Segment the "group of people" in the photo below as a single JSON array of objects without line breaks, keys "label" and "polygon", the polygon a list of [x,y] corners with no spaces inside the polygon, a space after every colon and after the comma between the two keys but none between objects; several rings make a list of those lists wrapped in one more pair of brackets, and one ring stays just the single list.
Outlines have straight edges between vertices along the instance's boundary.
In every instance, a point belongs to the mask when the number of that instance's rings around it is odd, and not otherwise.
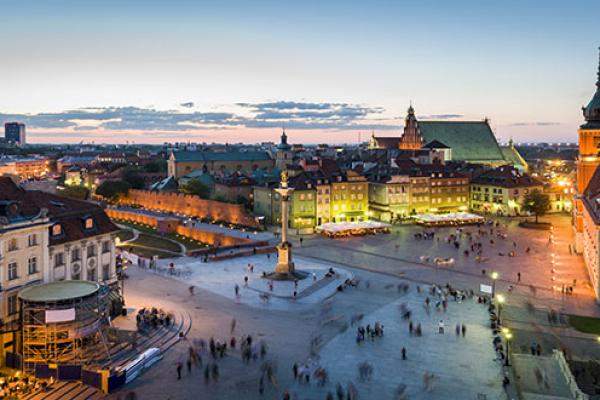
[{"label": "group of people", "polygon": [[365,325],[367,327],[358,326],[357,330],[356,343],[360,344],[365,341],[365,338],[368,337],[373,341],[377,338],[383,337],[384,333],[384,325],[379,322],[376,322],[372,328],[370,324]]},{"label": "group of people", "polygon": [[37,392],[46,390],[51,387],[54,382],[54,378],[51,377],[49,380],[36,378],[25,374],[26,375],[12,376],[1,376],[0,381],[0,399],[13,399],[22,398],[26,395]]},{"label": "group of people", "polygon": [[157,309],[155,306],[151,308],[143,308],[139,310],[136,316],[136,322],[138,330],[143,330],[151,327],[155,329],[159,327],[159,326],[170,327],[174,320],[173,314],[165,311],[161,309]]}]

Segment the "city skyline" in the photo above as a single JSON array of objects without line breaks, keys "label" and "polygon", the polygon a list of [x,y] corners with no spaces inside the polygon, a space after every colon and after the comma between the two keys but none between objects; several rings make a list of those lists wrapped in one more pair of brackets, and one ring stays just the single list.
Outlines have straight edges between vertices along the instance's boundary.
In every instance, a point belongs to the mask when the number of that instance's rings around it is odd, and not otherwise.
[{"label": "city skyline", "polygon": [[0,21],[0,51],[11,56],[0,68],[0,87],[11,96],[0,97],[0,122],[21,121],[27,124],[30,143],[90,143],[161,143],[166,141],[233,142],[275,141],[285,126],[293,143],[353,143],[372,134],[399,136],[408,104],[413,103],[418,119],[481,120],[488,117],[499,141],[576,141],[577,128],[582,122],[581,108],[592,96],[598,68],[598,27],[594,20],[600,5],[591,1],[580,1],[566,9],[560,2],[544,2],[544,8],[512,2],[485,6],[472,2],[445,5],[379,2],[368,6],[333,2],[325,5],[311,2],[298,5],[262,2],[251,5],[233,1],[216,5],[182,1],[167,5],[157,2],[103,3],[99,4],[64,1],[50,4],[6,3]]}]

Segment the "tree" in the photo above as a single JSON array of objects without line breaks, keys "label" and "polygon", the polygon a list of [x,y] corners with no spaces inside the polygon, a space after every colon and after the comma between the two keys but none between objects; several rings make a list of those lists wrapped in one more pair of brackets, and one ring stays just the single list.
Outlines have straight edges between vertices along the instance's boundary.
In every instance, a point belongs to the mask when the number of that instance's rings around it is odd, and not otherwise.
[{"label": "tree", "polygon": [[543,193],[538,189],[536,189],[526,195],[525,196],[523,202],[523,209],[526,211],[535,215],[535,222],[538,223],[538,217],[546,214],[550,209],[550,200],[549,196]]},{"label": "tree", "polygon": [[128,192],[130,187],[128,183],[124,181],[115,181],[107,180],[102,183],[96,190],[96,194],[111,199],[117,199],[121,196],[126,196]]},{"label": "tree", "polygon": [[130,188],[135,189],[145,189],[145,184],[144,179],[140,176],[138,170],[130,167],[123,168],[122,175],[122,180],[128,183]]},{"label": "tree", "polygon": [[90,190],[83,186],[67,186],[62,190],[58,191],[57,195],[58,194],[62,196],[80,200],[86,200]]},{"label": "tree", "polygon": [[197,179],[191,179],[189,182],[181,187],[181,192],[188,194],[196,195],[202,198],[208,198],[210,195],[210,189],[208,186]]},{"label": "tree", "polygon": [[143,165],[143,168],[144,172],[152,173],[165,172],[167,171],[167,165],[166,161],[162,160],[158,160],[160,161],[155,161],[147,163],[148,164]]}]

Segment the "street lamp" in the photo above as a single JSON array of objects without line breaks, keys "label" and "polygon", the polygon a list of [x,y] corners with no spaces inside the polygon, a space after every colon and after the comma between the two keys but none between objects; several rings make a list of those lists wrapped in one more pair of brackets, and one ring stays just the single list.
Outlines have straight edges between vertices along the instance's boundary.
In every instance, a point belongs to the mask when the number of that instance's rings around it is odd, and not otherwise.
[{"label": "street lamp", "polygon": [[510,366],[509,359],[509,345],[510,341],[512,338],[512,334],[508,328],[503,328],[502,331],[504,334],[506,341],[506,349],[505,366]]},{"label": "street lamp", "polygon": [[492,290],[492,298],[495,298],[495,295],[496,281],[498,277],[499,276],[497,272],[493,271],[495,272],[492,272],[491,277],[493,281]]},{"label": "street lamp", "polygon": [[497,320],[498,325],[501,325],[501,316],[502,306],[505,301],[505,299],[504,295],[500,294],[499,293],[496,297],[496,299],[498,303],[498,322]]}]

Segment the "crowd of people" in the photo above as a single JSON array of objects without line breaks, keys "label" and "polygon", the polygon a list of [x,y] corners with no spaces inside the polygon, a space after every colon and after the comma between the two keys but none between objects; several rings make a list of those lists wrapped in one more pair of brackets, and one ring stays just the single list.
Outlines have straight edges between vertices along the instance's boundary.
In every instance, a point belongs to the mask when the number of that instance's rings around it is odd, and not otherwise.
[{"label": "crowd of people", "polygon": [[139,310],[136,316],[136,322],[138,330],[142,331],[151,328],[157,329],[159,326],[170,327],[174,320],[174,317],[172,313],[166,312],[164,310],[153,307],[151,308],[143,308]]},{"label": "crowd of people", "polygon": [[5,376],[0,375],[0,400],[9,399],[19,399],[29,394],[47,390],[51,388],[54,382],[54,378],[46,379],[41,379],[25,374],[17,374],[19,375]]}]

